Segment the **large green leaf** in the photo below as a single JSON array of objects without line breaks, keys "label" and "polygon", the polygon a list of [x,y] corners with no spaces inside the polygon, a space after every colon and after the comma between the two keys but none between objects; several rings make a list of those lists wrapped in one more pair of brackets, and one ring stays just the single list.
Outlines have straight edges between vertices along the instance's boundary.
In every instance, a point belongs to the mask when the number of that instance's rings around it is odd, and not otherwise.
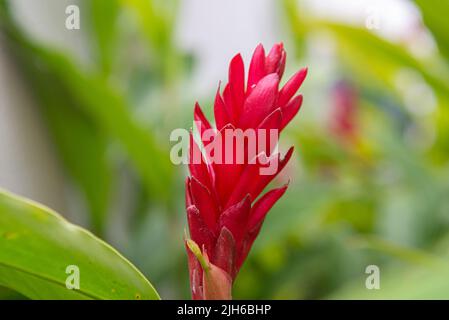
[{"label": "large green leaf", "polygon": [[[29,200],[15,196],[0,190],[0,286],[8,287],[32,299],[159,299],[157,292],[143,275],[127,260],[111,247],[87,231],[68,222],[51,210]],[[67,277],[66,268],[71,265],[78,266],[80,273],[80,289],[68,290],[66,284]]]}]

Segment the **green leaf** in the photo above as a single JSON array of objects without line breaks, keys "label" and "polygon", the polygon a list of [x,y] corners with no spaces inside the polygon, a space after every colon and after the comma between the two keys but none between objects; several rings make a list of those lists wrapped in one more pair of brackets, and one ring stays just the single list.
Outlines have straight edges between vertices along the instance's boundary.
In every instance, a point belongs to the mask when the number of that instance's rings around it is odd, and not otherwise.
[{"label": "green leaf", "polygon": [[449,29],[449,22],[443,12],[449,12],[449,1],[445,0],[434,1],[424,0],[416,0],[415,2],[421,11],[422,17],[426,25],[429,29],[433,35],[442,54],[449,60],[449,34],[447,30]]},{"label": "green leaf", "polygon": [[[49,130],[63,163],[69,174],[84,195],[89,212],[91,226],[97,234],[101,235],[104,230],[105,220],[109,204],[112,178],[113,174],[107,156],[108,139],[99,129],[97,125],[83,112],[78,98],[68,92],[63,83],[54,75],[37,68],[33,61],[26,53],[21,52],[16,55],[18,64],[24,72],[37,101],[40,105],[41,110]],[[13,38],[22,39],[16,32]],[[13,24],[9,20],[9,26],[13,29]],[[21,50],[16,45],[15,50]]]},{"label": "green leaf", "polygon": [[0,286],[0,300],[22,300],[27,298],[11,289]]},{"label": "green leaf", "polygon": [[[150,283],[133,265],[110,246],[87,231],[68,222],[58,214],[43,206],[26,199],[18,197],[4,191],[0,191],[0,285],[14,290],[32,299],[159,299],[158,294]],[[65,282],[70,273],[66,273],[66,267],[76,265],[79,269],[80,289],[68,290]]]},{"label": "green leaf", "polygon": [[98,124],[102,131],[119,141],[129,156],[147,188],[155,198],[158,197],[162,200],[167,200],[169,196],[169,188],[161,188],[161,181],[165,181],[169,186],[172,179],[172,168],[167,155],[166,145],[162,146],[154,134],[137,123],[132,116],[128,106],[121,95],[116,92],[100,78],[83,74],[79,72],[77,67],[62,57],[57,57],[51,53],[51,57],[45,55],[44,59],[50,62],[50,68],[59,75],[73,95],[77,96],[86,113]]},{"label": "green leaf", "polygon": [[178,1],[136,0],[121,0],[123,6],[130,9],[135,14],[141,31],[146,41],[147,46],[151,54],[151,68],[162,78],[158,80],[168,84],[179,76],[180,72],[184,66],[182,59],[174,43],[174,28],[176,17],[178,10]]},{"label": "green leaf", "polygon": [[[358,27],[323,20],[303,13],[297,4],[289,0],[284,0],[284,9],[295,12],[287,15],[290,28],[293,31],[296,42],[303,42],[304,34],[309,32],[324,31],[328,32],[334,38],[342,59],[346,62],[360,75],[364,76],[371,85],[374,78],[379,84],[389,83],[392,88],[394,79],[396,72],[404,68],[410,68],[421,74],[428,84],[434,88],[439,96],[447,100],[449,99],[449,74],[445,68],[428,60],[419,59],[411,54],[405,47],[382,38],[369,30]],[[433,1],[432,4],[428,3],[428,6],[433,6]],[[439,1],[440,4],[445,1]]]},{"label": "green leaf", "polygon": [[440,263],[444,263],[444,261],[437,256],[430,254],[425,251],[419,249],[408,247],[402,246],[375,236],[361,236],[359,237],[355,236],[348,239],[349,245],[358,249],[370,249],[388,255],[392,256],[412,264],[430,266],[436,265]]},{"label": "green leaf", "polygon": [[306,52],[306,46],[305,46],[307,34],[306,30],[307,18],[305,15],[300,16],[298,8],[301,5],[295,0],[284,0],[280,3],[282,3],[283,15],[284,13],[286,19],[290,24],[289,26],[291,30],[290,31],[294,37],[295,52],[298,56],[298,58],[302,58]]},{"label": "green leaf", "polygon": [[[108,139],[86,115],[80,112],[77,97],[69,95],[59,81],[56,81],[45,73],[36,72],[33,67],[26,63],[21,63],[34,89],[35,94],[39,102],[45,119],[60,156],[69,174],[84,194],[89,209],[90,219],[90,225],[98,235],[103,235],[110,199],[111,184],[113,179],[113,172],[107,156]],[[65,101],[66,107],[62,107]]]},{"label": "green leaf", "polygon": [[92,44],[96,51],[96,55],[103,74],[107,75],[111,72],[114,56],[114,50],[116,45],[117,23],[117,19],[120,11],[120,7],[117,0],[86,0],[85,5],[89,8],[90,18],[90,22],[92,30]]},{"label": "green leaf", "polygon": [[[123,95],[104,78],[100,75],[88,72],[77,65],[70,59],[57,51],[35,44],[23,34],[7,12],[0,10],[0,16],[4,16],[4,20],[0,20],[0,24],[5,30],[15,54],[28,64],[35,67],[34,73],[47,73],[53,77],[53,81],[59,83],[64,90],[63,94],[73,97],[77,100],[77,105],[81,112],[94,123],[102,133],[118,141],[128,155],[135,168],[152,197],[163,201],[169,199],[170,192],[169,187],[172,180],[173,169],[166,155],[168,146],[158,141],[156,135],[142,126],[133,116],[129,106]],[[168,182],[165,188],[161,188],[161,181]],[[61,105],[66,106],[67,101],[60,101]]]},{"label": "green leaf", "polygon": [[376,290],[370,290],[366,288],[365,283],[370,274],[365,274],[365,276],[335,292],[328,298],[333,299],[410,299],[449,299],[449,270],[447,264],[443,265],[439,264],[431,267],[426,267],[408,268],[404,267],[387,270],[380,269],[380,289]]},{"label": "green leaf", "polygon": [[170,1],[140,0],[121,0],[123,5],[132,9],[136,14],[143,31],[151,48],[158,52],[162,52],[169,48],[172,44],[173,23],[177,5],[177,1]]},{"label": "green leaf", "polygon": [[[428,84],[432,86],[441,97],[445,99],[449,99],[449,74],[443,69],[437,67],[424,61],[419,60],[410,54],[405,48],[384,39],[367,30],[342,24],[326,22],[317,22],[314,26],[318,28],[324,28],[335,36],[341,55],[354,69],[362,74],[366,74],[382,83],[383,82],[389,83],[393,87],[394,77],[397,72],[404,68],[410,68],[421,74]],[[370,63],[365,63],[368,58]]]},{"label": "green leaf", "polygon": [[97,235],[102,235],[104,231],[110,202],[111,187],[113,180],[113,172],[107,156],[107,152],[108,142],[105,136],[90,121],[86,121],[85,117],[74,109],[70,108],[60,108],[60,100],[55,100],[49,91],[42,89],[39,94],[47,94],[47,96],[41,103],[46,120],[54,141],[67,170],[74,180],[80,186],[80,190],[84,193],[89,210],[90,221],[90,225]]}]

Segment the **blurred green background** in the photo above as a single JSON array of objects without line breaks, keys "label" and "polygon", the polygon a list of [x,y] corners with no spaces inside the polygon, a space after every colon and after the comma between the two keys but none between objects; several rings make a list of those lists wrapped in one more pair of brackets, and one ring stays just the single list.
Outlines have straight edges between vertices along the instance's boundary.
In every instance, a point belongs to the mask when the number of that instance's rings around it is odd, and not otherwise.
[{"label": "blurred green background", "polygon": [[[449,298],[449,22],[443,14],[449,12],[449,0],[400,1],[409,11],[392,11],[393,19],[408,21],[401,33],[395,33],[395,25],[386,28],[387,2],[359,1],[362,15],[336,17],[331,13],[349,11],[349,1],[318,1],[318,5],[305,0],[245,1],[245,7],[269,3],[273,8],[275,42],[283,41],[288,53],[286,79],[302,66],[309,66],[309,75],[302,89],[305,99],[302,110],[282,136],[282,146],[295,145],[295,157],[275,184],[290,179],[290,189],[271,211],[248,259],[237,278],[234,293],[235,299],[388,298]],[[184,182],[187,168],[171,164],[169,135],[174,128],[191,128],[194,101],[199,100],[207,114],[211,116],[213,97],[219,80],[226,80],[226,70],[220,67],[212,73],[213,81],[206,88],[198,78],[198,70],[207,55],[202,49],[179,45],[179,24],[182,15],[193,3],[214,11],[214,3],[225,1],[91,0],[77,1],[81,11],[81,30],[64,30],[69,42],[81,38],[85,47],[83,56],[76,51],[58,48],[27,31],[15,11],[14,0],[0,0],[0,41],[33,98],[39,119],[44,125],[64,175],[64,199],[67,215],[116,247],[148,277],[164,298],[190,298],[183,238],[186,225],[184,207]],[[367,290],[365,268],[369,265],[378,265],[381,273],[381,290]],[[215,30],[206,26],[199,29],[212,40],[210,45],[235,46],[235,39],[207,33]],[[251,30],[258,27],[240,13],[237,5],[234,20],[229,18],[223,26],[235,24]],[[0,288],[0,298],[17,297],[16,293]],[[251,38],[244,49],[255,48],[259,39]],[[60,20],[65,21],[65,12],[59,12]],[[264,43],[266,50],[274,43]]]}]

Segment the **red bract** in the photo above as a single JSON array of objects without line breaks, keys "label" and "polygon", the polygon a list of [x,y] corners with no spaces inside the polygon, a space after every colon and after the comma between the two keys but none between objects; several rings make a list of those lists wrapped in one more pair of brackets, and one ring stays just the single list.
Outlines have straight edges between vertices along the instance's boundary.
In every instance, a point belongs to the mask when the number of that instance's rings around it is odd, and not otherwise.
[{"label": "red bract", "polygon": [[[276,44],[266,56],[263,46],[259,45],[254,52],[250,65],[246,84],[245,79],[244,63],[240,54],[236,55],[231,61],[229,69],[229,82],[224,87],[222,93],[218,90],[215,98],[214,109],[216,129],[211,126],[198,104],[195,105],[194,118],[201,136],[200,146],[196,143],[191,133],[190,146],[189,168],[191,176],[186,179],[186,208],[191,240],[187,247],[192,295],[193,299],[231,298],[229,290],[223,288],[230,288],[252,245],[260,230],[267,213],[287,189],[287,185],[270,191],[259,197],[265,188],[284,167],[292,155],[293,147],[289,149],[284,157],[273,151],[277,140],[272,141],[263,136],[256,136],[257,154],[253,157],[249,151],[251,147],[251,141],[233,138],[234,144],[223,138],[227,132],[234,133],[251,130],[274,130],[280,133],[301,108],[302,96],[296,94],[307,74],[307,69],[300,70],[279,90],[279,83],[285,69],[286,55],[282,44]],[[238,153],[235,149],[243,146],[243,162],[238,161]],[[272,165],[275,169],[271,174],[264,174],[262,169]],[[197,250],[192,250],[192,244],[197,244]],[[229,296],[223,293],[229,291]]]}]

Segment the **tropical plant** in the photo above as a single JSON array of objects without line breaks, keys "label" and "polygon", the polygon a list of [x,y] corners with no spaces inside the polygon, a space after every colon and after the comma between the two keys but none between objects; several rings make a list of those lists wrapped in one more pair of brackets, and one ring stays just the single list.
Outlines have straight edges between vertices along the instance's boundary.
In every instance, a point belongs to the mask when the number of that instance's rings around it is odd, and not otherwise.
[{"label": "tropical plant", "polygon": [[[391,39],[362,25],[343,22],[316,13],[302,0],[276,1],[283,29],[280,37],[289,53],[289,62],[284,73],[291,74],[306,64],[311,74],[301,90],[307,98],[300,117],[293,119],[283,132],[280,147],[295,145],[295,150],[288,164],[272,184],[279,185],[291,177],[288,190],[271,210],[233,285],[232,297],[257,299],[348,298],[449,298],[449,283],[446,276],[449,232],[449,55],[448,23],[443,13],[448,11],[447,1],[407,1],[416,13],[414,26],[403,39]],[[144,0],[80,0],[83,17],[82,30],[63,34],[70,40],[76,35],[86,40],[83,60],[73,52],[49,43],[29,32],[16,18],[13,1],[0,0],[0,38],[36,103],[36,111],[41,117],[50,137],[69,186],[63,193],[77,205],[67,207],[72,217],[87,217],[76,222],[95,235],[73,225],[43,206],[5,192],[0,192],[0,298],[95,298],[112,299],[159,298],[142,274],[150,278],[163,298],[185,298],[189,296],[187,261],[183,238],[186,222],[184,196],[186,172],[170,163],[168,137],[173,128],[188,128],[192,119],[190,112],[195,98],[203,105],[214,105],[214,91],[199,97],[191,89],[196,56],[185,52],[176,45],[175,28],[178,17],[178,1]],[[366,267],[377,265],[381,271],[381,290],[366,290]],[[72,276],[70,266],[80,266],[80,291],[66,289],[66,278]],[[187,242],[199,258],[202,242],[192,234],[197,228],[190,225],[191,236],[200,246]],[[113,245],[134,263],[134,267],[99,237]],[[213,118],[214,108],[203,107],[204,117]],[[216,126],[222,126],[221,117],[216,117]],[[208,262],[217,263],[212,256]]]}]

